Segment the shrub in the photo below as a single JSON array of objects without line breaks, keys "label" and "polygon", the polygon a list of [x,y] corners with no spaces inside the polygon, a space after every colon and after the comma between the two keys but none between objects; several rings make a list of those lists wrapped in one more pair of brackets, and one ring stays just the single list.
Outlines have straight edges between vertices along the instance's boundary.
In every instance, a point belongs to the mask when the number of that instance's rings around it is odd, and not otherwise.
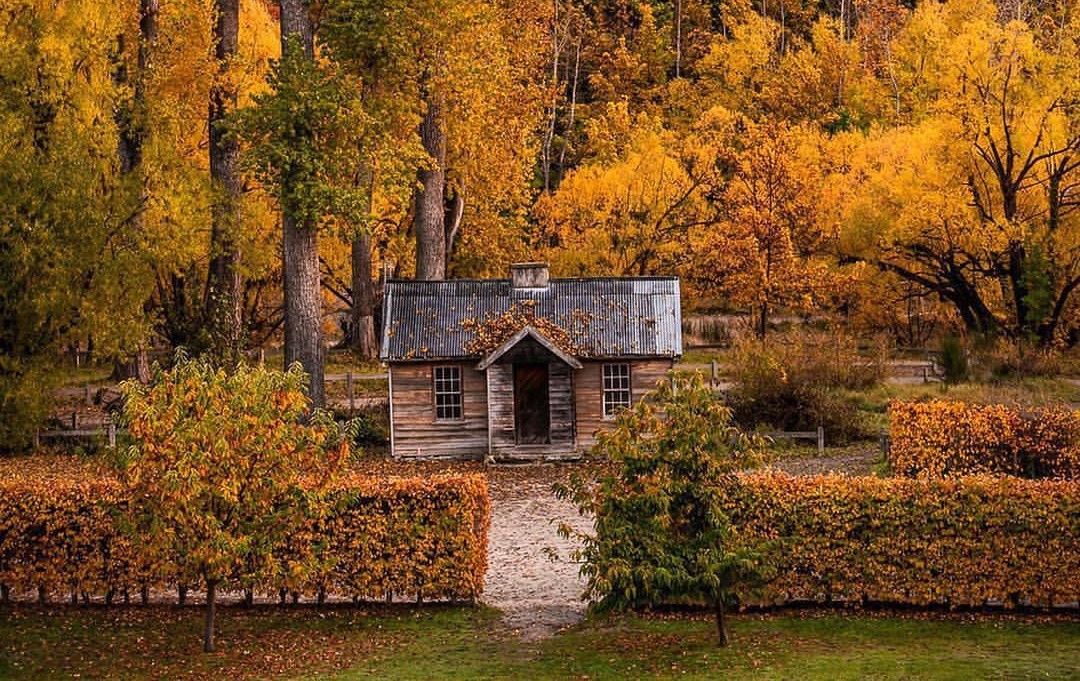
[{"label": "shrub", "polygon": [[1034,478],[1072,478],[1080,474],[1080,413],[1063,407],[1032,408],[1024,409],[997,404],[983,405],[938,400],[929,402],[895,402],[890,405],[890,446],[888,458],[893,471],[902,476],[950,476],[980,473],[1003,474]]},{"label": "shrub", "polygon": [[1000,379],[1024,377],[1057,377],[1066,372],[1066,359],[1060,350],[1050,347],[1040,347],[1022,340],[999,340],[976,357],[990,377]]},{"label": "shrub", "polygon": [[[282,589],[308,595],[328,594],[368,599],[381,598],[389,593],[435,600],[477,599],[483,588],[490,509],[486,481],[479,475],[436,476],[421,478],[379,478],[350,475],[338,481],[331,490],[334,512],[320,520],[313,520],[296,532],[274,555],[285,568],[272,576],[265,571],[255,582],[230,581],[222,585],[224,591],[247,587],[260,594],[273,595]],[[191,583],[170,564],[146,553],[119,527],[117,510],[126,508],[128,496],[118,481],[88,468],[74,468],[61,457],[36,457],[10,461],[29,473],[12,473],[9,467],[0,479],[0,583],[8,590],[25,592],[37,590],[43,595],[97,594],[112,598],[114,594],[187,586]],[[325,559],[315,567],[293,558],[308,551],[312,541],[325,545]],[[68,471],[48,473],[57,467]]]},{"label": "shrub", "polygon": [[1080,483],[1069,481],[1030,481],[1013,478],[976,477],[947,479],[920,479],[831,476],[792,476],[775,472],[742,475],[743,484],[729,488],[725,503],[738,544],[752,546],[771,541],[782,541],[782,549],[774,554],[775,579],[761,592],[742,592],[743,603],[827,602],[832,601],[980,607],[992,602],[1049,606],[1080,601]]},{"label": "shrub", "polygon": [[0,453],[4,453],[28,449],[33,442],[35,432],[47,419],[55,400],[54,393],[59,384],[58,373],[52,367],[55,357],[41,357],[31,360],[9,356],[0,350]]},{"label": "shrub", "polygon": [[941,352],[943,377],[946,384],[954,384],[966,381],[969,377],[970,372],[968,362],[966,349],[958,338],[953,335],[948,335],[942,341]]},{"label": "shrub", "polygon": [[842,443],[872,435],[872,429],[853,398],[845,392],[870,387],[881,382],[884,375],[884,352],[880,351],[868,358],[861,355],[854,340],[844,335],[803,332],[765,342],[744,340],[737,343],[732,352],[731,367],[734,384],[727,397],[736,421],[746,429],[762,425],[781,430],[815,430],[820,424],[833,442]]},{"label": "shrub", "polygon": [[728,643],[723,604],[734,586],[755,580],[761,561],[754,547],[732,548],[727,541],[731,525],[720,504],[724,487],[735,482],[734,472],[755,461],[759,443],[746,437],[733,426],[730,411],[718,401],[699,375],[673,377],[617,416],[614,428],[601,434],[593,451],[611,460],[615,469],[602,475],[596,485],[581,480],[558,491],[577,502],[582,513],[595,517],[593,533],[575,533],[565,526],[560,531],[580,537],[583,545],[577,557],[583,559],[582,574],[588,577],[587,594],[600,610],[645,607],[682,599],[705,600],[715,609],[720,645]]}]

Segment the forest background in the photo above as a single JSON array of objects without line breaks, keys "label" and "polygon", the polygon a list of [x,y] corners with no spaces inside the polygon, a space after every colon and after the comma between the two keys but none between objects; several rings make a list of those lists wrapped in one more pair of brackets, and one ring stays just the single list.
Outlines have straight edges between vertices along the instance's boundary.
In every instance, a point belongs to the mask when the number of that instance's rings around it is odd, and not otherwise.
[{"label": "forest background", "polygon": [[547,260],[555,276],[680,275],[687,310],[737,316],[761,336],[778,314],[819,321],[862,339],[885,336],[894,345],[919,348],[945,332],[1057,352],[1080,342],[1080,21],[1075,0],[1022,1],[764,0],[250,0],[1,0],[0,17],[0,429],[9,445],[25,439],[48,412],[50,388],[62,380],[59,356],[73,350],[116,365],[116,374],[146,377],[148,351],[183,347],[231,361],[254,348],[283,341],[285,360],[303,363],[319,404],[326,344],[340,342],[368,359],[377,354],[380,282],[389,277],[429,279],[504,276],[511,261]]}]

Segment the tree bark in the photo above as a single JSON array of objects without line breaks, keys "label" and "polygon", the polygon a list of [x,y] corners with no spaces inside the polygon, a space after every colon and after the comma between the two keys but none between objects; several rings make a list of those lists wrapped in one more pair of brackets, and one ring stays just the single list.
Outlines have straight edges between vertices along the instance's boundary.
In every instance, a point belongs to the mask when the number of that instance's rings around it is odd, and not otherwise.
[{"label": "tree bark", "polygon": [[134,379],[140,383],[147,384],[150,380],[150,370],[149,357],[146,349],[140,349],[136,353],[125,360],[115,360],[111,380],[120,381]]},{"label": "tree bark", "polygon": [[238,48],[239,18],[239,0],[218,0],[214,27],[215,55],[218,66],[218,77],[211,91],[208,114],[210,173],[215,192],[211,213],[212,222],[209,265],[204,304],[204,314],[209,332],[211,356],[225,364],[233,364],[239,360],[242,343],[242,314],[241,283],[238,268],[239,257],[236,236],[239,225],[238,205],[241,192],[241,184],[238,170],[239,148],[237,142],[225,134],[222,124],[229,112],[236,108],[238,94],[228,83],[227,73]]},{"label": "tree bark", "polygon": [[727,625],[723,600],[722,596],[717,596],[714,603],[718,638],[718,646],[727,646],[729,642],[729,635]]},{"label": "tree bark", "polygon": [[[283,215],[284,320],[285,332],[284,364],[286,368],[298,361],[308,375],[309,396],[314,407],[322,407],[324,403],[323,353],[321,323],[321,290],[316,225],[299,219],[287,211]],[[313,60],[313,31],[307,0],[279,0],[282,49],[283,58],[289,56],[294,49],[300,49],[302,58]]]},{"label": "tree bark", "polygon": [[444,274],[449,275],[451,271],[450,267],[456,242],[460,229],[465,203],[461,191],[457,190],[450,193],[446,200],[444,222],[445,238],[444,261]]},{"label": "tree bark", "polygon": [[351,342],[354,352],[363,359],[375,359],[378,354],[378,345],[376,340],[374,319],[375,305],[374,285],[372,274],[371,235],[364,229],[353,238],[351,251],[352,269],[352,333]]},{"label": "tree bark", "polygon": [[440,280],[445,278],[446,241],[444,196],[446,183],[446,144],[442,105],[439,96],[425,88],[424,95],[426,110],[418,131],[424,148],[430,157],[431,167],[418,170],[419,185],[414,197],[414,228],[416,240],[416,279],[421,280]]},{"label": "tree bark", "polygon": [[313,59],[313,26],[311,20],[309,8],[309,0],[279,0],[280,26],[283,54],[291,37],[296,37],[305,56]]},{"label": "tree bark", "polygon": [[214,633],[216,609],[216,596],[217,582],[214,580],[207,580],[206,585],[206,599],[204,629],[204,652],[209,653],[215,652]]},{"label": "tree bark", "polygon": [[322,407],[324,403],[324,356],[321,325],[321,278],[318,259],[317,233],[314,225],[301,223],[293,216],[286,214],[283,218],[283,254],[284,270],[285,324],[284,365],[286,369],[298,361],[308,376],[309,397],[314,407]]}]

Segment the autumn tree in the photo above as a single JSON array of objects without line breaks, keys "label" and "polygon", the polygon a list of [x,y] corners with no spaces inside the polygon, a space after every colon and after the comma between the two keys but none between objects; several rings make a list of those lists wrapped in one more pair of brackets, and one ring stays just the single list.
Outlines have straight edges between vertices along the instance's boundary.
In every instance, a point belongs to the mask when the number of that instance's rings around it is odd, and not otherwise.
[{"label": "autumn tree", "polygon": [[646,275],[672,271],[686,264],[694,237],[713,223],[715,211],[708,205],[707,192],[718,183],[715,140],[730,133],[733,118],[720,115],[703,123],[696,135],[681,139],[644,114],[632,118],[626,106],[611,106],[606,117],[597,121],[589,136],[597,159],[576,169],[564,180],[558,190],[539,199],[534,208],[538,244],[550,250],[548,256],[557,272],[569,275],[601,274]]},{"label": "autumn tree", "polygon": [[[58,369],[57,354],[92,337],[99,355],[108,359],[122,357],[144,343],[149,330],[143,307],[153,277],[138,225],[143,183],[121,169],[120,132],[133,130],[114,114],[125,109],[131,89],[116,79],[119,58],[117,37],[134,27],[137,7],[127,4],[118,11],[75,0],[58,5],[29,1],[6,3],[0,11],[0,168],[6,180],[0,184],[0,268],[3,272],[0,299],[0,427],[6,448],[23,445],[51,407],[51,391]],[[124,43],[133,51],[137,40]]]},{"label": "autumn tree", "polygon": [[[938,52],[930,70],[938,114],[872,138],[861,152],[856,171],[862,182],[848,207],[845,252],[899,276],[948,301],[968,331],[1034,339],[1045,346],[1075,330],[1074,294],[1080,283],[1080,225],[1077,221],[1075,189],[1080,181],[1080,138],[1076,131],[1078,68],[1074,49],[1043,48],[1029,29],[1021,23],[995,24],[990,6],[973,15],[948,6],[915,10],[911,31],[929,22],[928,14],[944,23],[941,30],[951,41]],[[1076,30],[1071,23],[1062,37]]]},{"label": "autumn tree", "polygon": [[[177,575],[194,575],[206,589],[204,651],[213,652],[217,594],[219,590],[261,579],[281,577],[282,564],[273,555],[303,525],[329,509],[328,488],[346,461],[348,448],[331,416],[318,411],[308,420],[310,403],[305,394],[306,378],[298,364],[284,372],[241,365],[229,373],[205,360],[187,360],[181,356],[172,370],[158,373],[149,387],[131,380],[122,385],[125,398],[124,419],[136,444],[118,456],[119,476],[135,501],[129,511],[130,528],[137,535],[140,551],[175,570]],[[318,561],[315,552],[293,556],[293,561]],[[302,569],[302,563],[295,563],[291,569]]]},{"label": "autumn tree", "polygon": [[[352,181],[356,187],[357,212],[342,224],[349,250],[343,264],[349,273],[340,277],[341,284],[333,292],[351,307],[350,345],[359,356],[372,360],[378,353],[375,327],[376,305],[374,283],[376,238],[394,224],[394,220],[380,213],[380,206],[405,207],[412,198],[416,167],[426,159],[426,153],[415,138],[419,102],[401,95],[415,87],[414,44],[417,38],[406,18],[411,10],[407,3],[400,5],[364,0],[336,0],[327,4],[322,18],[320,38],[328,56],[350,77],[350,85],[356,88],[358,103],[365,115],[365,128],[355,135],[357,165]],[[328,266],[327,276],[331,286],[337,277],[333,257],[323,257]]]},{"label": "autumn tree", "polygon": [[620,610],[691,601],[707,603],[714,608],[719,643],[724,646],[730,640],[724,611],[733,587],[756,582],[766,571],[762,552],[731,548],[732,524],[721,502],[725,487],[741,484],[734,473],[754,463],[759,444],[732,425],[731,414],[700,376],[673,376],[616,417],[614,429],[600,434],[593,452],[612,461],[613,467],[594,483],[579,480],[557,491],[576,502],[583,514],[594,518],[594,532],[575,533],[565,525],[561,532],[581,538],[582,573],[587,579],[586,594],[598,610]]},{"label": "autumn tree", "polygon": [[796,130],[780,124],[769,123],[757,125],[745,123],[744,131],[734,143],[731,172],[720,191],[714,195],[721,217],[695,246],[691,280],[703,291],[724,294],[732,303],[753,308],[758,337],[765,337],[770,312],[779,308],[808,310],[832,284],[825,244],[828,237],[818,218],[820,195],[815,184],[815,171],[810,152],[798,148],[808,140]]}]

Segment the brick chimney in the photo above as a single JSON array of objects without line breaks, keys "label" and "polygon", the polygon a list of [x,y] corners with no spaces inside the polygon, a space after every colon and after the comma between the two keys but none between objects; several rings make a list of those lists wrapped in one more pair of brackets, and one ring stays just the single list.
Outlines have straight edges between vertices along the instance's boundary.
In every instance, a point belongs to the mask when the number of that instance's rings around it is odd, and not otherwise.
[{"label": "brick chimney", "polygon": [[549,283],[549,268],[547,263],[539,262],[529,262],[525,263],[515,263],[510,266],[510,273],[513,288],[547,288]]}]

